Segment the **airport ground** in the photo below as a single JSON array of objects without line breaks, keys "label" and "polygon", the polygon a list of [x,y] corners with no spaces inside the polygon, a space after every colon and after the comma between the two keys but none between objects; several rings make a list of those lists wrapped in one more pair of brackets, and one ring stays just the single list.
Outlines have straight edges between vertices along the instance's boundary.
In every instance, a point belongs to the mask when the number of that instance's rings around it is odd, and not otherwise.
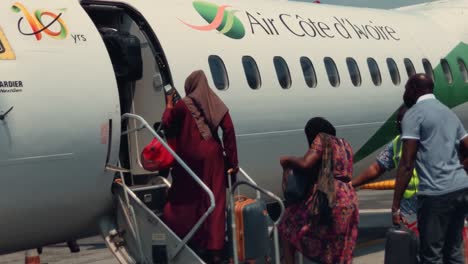
[{"label": "airport ground", "polygon": [[[390,206],[393,191],[359,191],[359,197],[360,207],[362,212],[361,215],[360,233],[357,247],[355,253],[354,264],[378,264],[384,262],[385,233],[391,221],[388,209]],[[113,264],[118,263],[106,247],[101,237],[93,237],[77,241],[79,242],[82,252],[71,254],[66,244],[61,244],[45,247],[41,259],[41,264]],[[24,263],[24,252],[0,256],[0,264],[13,264]]]}]

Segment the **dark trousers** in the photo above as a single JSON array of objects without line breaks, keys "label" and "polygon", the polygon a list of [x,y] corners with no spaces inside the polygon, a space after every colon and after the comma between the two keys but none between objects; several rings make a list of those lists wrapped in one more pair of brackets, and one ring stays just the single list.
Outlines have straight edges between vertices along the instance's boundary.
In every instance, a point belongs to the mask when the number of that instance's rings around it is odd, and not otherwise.
[{"label": "dark trousers", "polygon": [[438,196],[418,196],[419,207],[418,212],[418,226],[420,234],[420,254],[421,264],[464,264],[463,241],[462,232],[464,225],[465,216],[468,210],[468,188],[451,193]]}]

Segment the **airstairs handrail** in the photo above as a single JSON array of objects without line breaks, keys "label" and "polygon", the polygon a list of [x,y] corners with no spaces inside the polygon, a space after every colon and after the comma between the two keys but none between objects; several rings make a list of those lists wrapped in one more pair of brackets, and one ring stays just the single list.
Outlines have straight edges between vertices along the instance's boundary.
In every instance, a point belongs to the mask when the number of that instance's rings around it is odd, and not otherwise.
[{"label": "airstairs handrail", "polygon": [[155,131],[147,122],[147,121],[140,116],[133,114],[125,113],[127,114],[122,115],[122,122],[126,119],[133,119],[138,121],[142,124],[136,129],[134,129],[123,132],[122,134],[128,134],[133,132],[138,131],[146,127],[153,135],[154,137],[158,139],[164,148],[171,154],[181,167],[185,169],[188,173],[203,190],[208,194],[210,201],[210,205],[208,209],[189,232],[182,240],[180,244],[176,248],[173,252],[175,252],[169,257],[174,258],[188,242],[198,230],[215,208],[215,203],[214,194],[180,157],[175,153],[172,149]]},{"label": "airstairs handrail", "polygon": [[[131,219],[127,212],[123,210],[125,215],[125,220],[128,222],[130,230],[137,244],[137,247],[141,258],[144,259],[145,257],[141,243],[141,239],[140,235],[137,220],[136,222],[135,212],[132,206],[130,205],[129,192],[124,188],[124,193],[126,205],[127,209],[129,210],[131,215]],[[120,176],[124,187],[125,187],[126,187],[125,178],[123,174],[123,171],[119,171]],[[123,202],[121,198],[119,197],[118,201],[122,207],[122,209],[125,209],[123,206]],[[118,165],[120,168],[121,166],[120,159]]]},{"label": "airstairs handrail", "polygon": [[[242,185],[246,185],[272,198],[278,202],[281,208],[281,212],[278,218],[274,223],[273,229],[275,250],[275,260],[276,264],[280,264],[279,241],[278,226],[282,219],[285,211],[285,207],[282,199],[277,196],[271,192],[260,187],[253,183],[246,181],[239,181],[234,184],[230,190],[231,193],[229,195],[230,198],[231,216],[233,220],[231,221],[232,225],[232,238],[234,262],[236,264],[238,264],[237,250],[236,231],[236,225],[234,220],[235,218],[234,201],[233,197],[236,189]],[[252,182],[253,180],[249,177]],[[247,173],[243,172],[245,175]]]},{"label": "airstairs handrail", "polygon": [[[155,220],[158,220],[155,222],[159,223],[160,221],[157,215],[143,203],[133,190],[122,182],[123,183],[115,183],[121,187],[123,192],[127,194],[130,200],[135,203],[135,205],[144,211],[147,215],[147,217],[152,217],[147,219],[151,222]],[[177,236],[168,226],[163,223],[165,222],[161,222],[161,224],[166,230],[167,228],[168,235],[173,235],[171,236],[177,237]],[[153,263],[153,261],[149,261],[144,254],[141,258],[144,261],[140,262],[137,263],[147,264],[152,263]],[[193,262],[194,263],[204,263],[200,258],[199,261]],[[173,251],[176,247],[167,250],[170,252]],[[193,250],[187,247],[187,250],[193,252]],[[124,216],[124,217],[129,218],[131,216],[125,215]],[[127,223],[130,223],[128,218],[126,219]],[[119,199],[121,204],[123,199]],[[171,263],[173,262],[169,262],[167,263]],[[171,254],[174,255],[175,257],[175,254]],[[130,229],[132,228],[131,226]]]},{"label": "airstairs handrail", "polygon": [[[251,177],[246,173],[244,169],[240,168],[239,167],[239,171],[243,174],[245,179],[248,179],[246,180],[256,186],[258,186],[258,184],[254,181],[252,177]],[[256,198],[259,199],[261,198],[261,192],[258,190],[256,190]]]}]

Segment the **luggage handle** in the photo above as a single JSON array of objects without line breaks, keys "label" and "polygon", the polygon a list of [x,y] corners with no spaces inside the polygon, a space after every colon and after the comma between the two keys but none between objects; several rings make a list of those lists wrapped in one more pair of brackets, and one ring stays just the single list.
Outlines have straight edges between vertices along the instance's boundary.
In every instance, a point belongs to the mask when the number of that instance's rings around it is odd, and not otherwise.
[{"label": "luggage handle", "polygon": [[[285,207],[284,204],[280,198],[271,192],[262,188],[257,186],[257,185],[250,182],[244,181],[239,181],[232,186],[231,185],[231,181],[229,181],[230,192],[229,197],[230,204],[231,210],[231,218],[235,220],[234,203],[234,198],[233,200],[234,193],[237,188],[242,185],[246,185],[267,196],[271,197],[279,203],[281,210],[281,212],[278,218],[274,223],[273,228],[274,239],[275,253],[275,260],[276,264],[280,264],[280,262],[278,226],[282,219],[285,211]],[[231,221],[232,232],[233,234],[232,239],[234,264],[238,264],[239,262],[238,257],[236,235],[235,237],[236,231],[236,225],[235,221]]]},{"label": "luggage handle", "polygon": [[[239,167],[239,172],[241,172],[246,180],[252,184],[256,186],[258,186],[256,182],[246,173],[244,169],[240,168]],[[228,178],[229,184],[229,189],[231,192],[232,175],[228,173],[229,180]],[[258,190],[256,190],[256,199],[260,199],[261,197],[261,192]],[[241,196],[240,189],[238,191],[238,196]]]},{"label": "luggage handle", "polygon": [[275,225],[277,225],[281,222],[285,209],[284,204],[280,198],[271,192],[260,187],[256,185],[246,181],[239,181],[232,186],[231,195],[232,196],[237,188],[242,185],[246,185],[262,193],[267,196],[271,197],[279,203],[281,210],[280,216],[278,217],[277,221],[274,222]]},{"label": "luggage handle", "polygon": [[409,228],[402,222],[399,224],[394,224],[392,225],[394,229],[400,232],[409,232],[414,233],[414,231]]},{"label": "luggage handle", "polygon": [[250,199],[249,197],[244,195],[239,194],[235,196],[234,199],[236,202],[243,201]]}]

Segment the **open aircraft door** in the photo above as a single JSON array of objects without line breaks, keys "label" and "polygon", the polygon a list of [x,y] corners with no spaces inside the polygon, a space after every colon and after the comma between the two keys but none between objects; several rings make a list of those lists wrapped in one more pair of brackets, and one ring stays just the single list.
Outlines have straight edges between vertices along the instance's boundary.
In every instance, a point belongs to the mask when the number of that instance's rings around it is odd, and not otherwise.
[{"label": "open aircraft door", "polygon": [[[166,105],[163,86],[171,82],[171,78],[165,57],[161,47],[152,29],[138,11],[123,3],[100,2],[94,1],[82,1],[81,3],[102,35],[108,49],[110,57],[112,58],[119,86],[120,101],[122,114],[128,113],[140,116],[152,124],[159,124]],[[142,129],[135,120],[129,120],[122,124],[122,130],[138,130],[134,133],[130,133],[122,136],[122,140],[120,157],[121,167],[129,168],[130,172],[127,176],[128,182],[132,184],[145,184],[154,173],[143,170],[140,159],[141,150],[154,138],[147,129]],[[126,57],[128,61],[118,61],[122,57]],[[119,45],[114,38],[118,38]]]}]

